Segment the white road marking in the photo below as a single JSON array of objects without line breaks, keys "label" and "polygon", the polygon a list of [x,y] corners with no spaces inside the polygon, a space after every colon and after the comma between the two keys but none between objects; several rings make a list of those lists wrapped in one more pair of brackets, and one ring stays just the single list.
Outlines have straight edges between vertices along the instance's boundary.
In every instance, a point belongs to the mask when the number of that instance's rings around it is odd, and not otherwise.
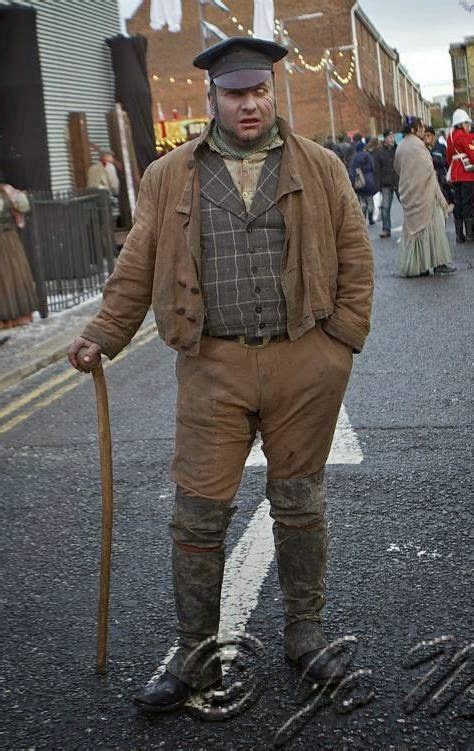
[{"label": "white road marking", "polygon": [[435,559],[443,556],[436,550],[430,550],[418,547],[415,543],[411,542],[406,543],[391,543],[387,550],[388,553],[401,553],[404,555],[409,555],[416,553],[417,558],[420,559],[425,556]]},{"label": "white road marking", "polygon": [[[245,633],[246,627],[257,604],[261,588],[266,577],[274,556],[274,546],[272,530],[272,520],[269,514],[269,501],[265,498],[256,509],[245,531],[226,562],[221,599],[221,614],[219,636],[224,639],[233,632]],[[362,463],[363,457],[357,437],[352,429],[344,406],[342,406],[328,463],[337,464],[357,464]],[[255,443],[246,465],[248,467],[265,465],[266,460],[259,444]],[[175,642],[149,681],[149,685],[155,681],[164,673],[166,665],[177,650],[177,642]],[[227,660],[231,660],[237,649],[227,647],[225,652]],[[194,705],[200,700],[196,697],[191,700]]]},{"label": "white road marking", "polygon": [[[337,424],[332,446],[327,463],[330,464],[359,464],[363,461],[363,456],[357,436],[351,427],[347,413],[344,406],[342,404]],[[255,441],[246,463],[246,467],[261,466],[266,466],[266,459],[261,448],[261,439]]]},{"label": "white road marking", "polygon": [[391,229],[391,232],[401,232],[403,228],[403,225],[401,225],[396,227],[395,227]]}]

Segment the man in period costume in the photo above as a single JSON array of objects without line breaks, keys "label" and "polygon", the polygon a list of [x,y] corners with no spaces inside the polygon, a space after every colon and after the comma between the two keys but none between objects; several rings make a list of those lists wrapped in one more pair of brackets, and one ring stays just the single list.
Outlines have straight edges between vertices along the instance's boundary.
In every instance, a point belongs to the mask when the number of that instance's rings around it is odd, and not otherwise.
[{"label": "man in period costume", "polygon": [[144,174],[132,229],[105,290],[102,310],[70,348],[70,362],[77,368],[77,351],[86,345],[90,360],[100,351],[113,358],[134,336],[151,303],[161,337],[179,353],[177,363],[178,393],[176,447],[172,470],[177,486],[171,530],[173,541],[172,561],[179,645],[164,674],[135,695],[135,702],[144,710],[160,712],[183,705],[193,689],[203,689],[220,682],[219,661],[210,662],[205,669],[199,660],[187,660],[205,640],[218,632],[226,530],[234,511],[232,504],[256,431],[260,431],[268,464],[266,493],[271,505],[279,578],[285,602],[285,650],[287,657],[307,673],[313,682],[344,671],[336,655],[314,662],[314,658],[327,644],[320,624],[325,595],[326,538],[324,469],[351,368],[353,352],[360,352],[368,332],[372,290],[371,250],[363,218],[343,164],[335,155],[293,132],[276,114],[272,65],[286,54],[284,46],[262,40],[237,37],[225,40],[195,57],[194,65],[208,71],[211,82],[209,96],[214,117],[203,135],[152,164]]},{"label": "man in period costume", "polygon": [[112,196],[118,196],[120,188],[118,174],[114,162],[114,156],[111,150],[105,149],[101,149],[99,153],[99,158],[97,162],[90,166],[87,177],[87,187],[105,190]]}]

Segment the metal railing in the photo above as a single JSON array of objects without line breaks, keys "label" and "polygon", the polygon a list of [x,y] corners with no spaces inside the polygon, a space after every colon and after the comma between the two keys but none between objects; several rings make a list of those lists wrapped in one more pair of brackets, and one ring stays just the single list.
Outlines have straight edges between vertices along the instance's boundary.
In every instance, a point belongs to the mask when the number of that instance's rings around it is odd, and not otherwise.
[{"label": "metal railing", "polygon": [[35,281],[39,300],[39,310],[41,317],[47,317],[50,312],[56,312],[66,309],[100,293],[114,265],[114,242],[110,201],[108,193],[102,190],[85,190],[81,191],[51,192],[37,191],[28,193],[31,210],[26,216],[26,226],[23,233],[25,248]]}]

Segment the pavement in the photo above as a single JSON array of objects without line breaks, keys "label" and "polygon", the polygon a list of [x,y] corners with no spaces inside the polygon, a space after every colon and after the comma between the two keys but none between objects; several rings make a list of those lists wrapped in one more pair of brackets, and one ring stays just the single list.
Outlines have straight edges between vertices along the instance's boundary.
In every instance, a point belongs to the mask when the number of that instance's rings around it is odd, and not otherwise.
[{"label": "pavement", "polygon": [[79,335],[88,321],[96,314],[100,307],[101,296],[99,295],[78,305],[52,315],[42,320],[36,312],[33,323],[6,330],[2,330],[1,335],[9,337],[8,341],[0,347],[0,391],[16,384],[25,378],[55,362],[66,357],[67,351],[72,339]]}]

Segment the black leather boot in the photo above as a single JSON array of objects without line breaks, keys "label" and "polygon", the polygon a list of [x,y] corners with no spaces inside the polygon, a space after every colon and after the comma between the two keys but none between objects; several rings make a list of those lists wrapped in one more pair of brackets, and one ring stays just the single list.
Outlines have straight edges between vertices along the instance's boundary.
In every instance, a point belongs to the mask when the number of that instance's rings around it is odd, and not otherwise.
[{"label": "black leather boot", "polygon": [[322,609],[325,601],[325,581],[327,550],[327,534],[325,517],[326,495],[324,471],[310,477],[292,480],[268,480],[267,495],[271,503],[271,515],[275,520],[273,530],[279,579],[285,603],[285,619],[284,646],[287,660],[298,667],[306,679],[312,682],[341,678],[345,673],[342,662],[335,656],[326,653],[319,659],[314,659],[329,645],[320,626]]},{"label": "black leather boot", "polygon": [[214,643],[218,633],[220,614],[220,601],[225,559],[224,541],[227,527],[234,512],[228,504],[184,495],[178,487],[172,523],[170,527],[173,539],[172,558],[174,592],[177,618],[178,648],[166,667],[166,672],[156,680],[151,680],[143,690],[135,695],[133,702],[143,710],[157,713],[171,711],[182,706],[193,690],[202,690],[219,685],[222,679],[221,663]]},{"label": "black leather boot", "polygon": [[144,711],[150,713],[163,713],[173,711],[183,706],[193,691],[192,687],[182,681],[167,671],[157,679],[151,679],[149,683],[140,691],[133,696],[133,700],[134,704]]},{"label": "black leather boot", "polygon": [[465,241],[464,229],[463,224],[464,226],[464,220],[459,218],[455,218],[456,243],[464,243]]}]

